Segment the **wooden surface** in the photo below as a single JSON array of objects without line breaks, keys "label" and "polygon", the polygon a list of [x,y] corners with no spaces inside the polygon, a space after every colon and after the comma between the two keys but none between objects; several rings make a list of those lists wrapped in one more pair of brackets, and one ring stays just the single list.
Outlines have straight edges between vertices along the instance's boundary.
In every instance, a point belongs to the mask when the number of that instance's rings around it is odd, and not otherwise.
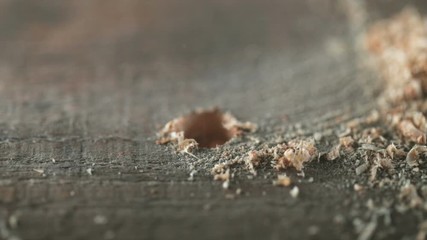
[{"label": "wooden surface", "polygon": [[[51,1],[2,0],[0,7],[0,239],[240,239],[353,239],[357,236],[352,220],[365,214],[364,200],[381,193],[374,192],[361,196],[353,194],[354,172],[343,161],[310,163],[305,172],[307,177],[313,177],[313,183],[301,178],[299,198],[295,199],[289,195],[289,189],[276,187],[271,184],[276,172],[270,170],[250,180],[244,173],[233,179],[230,190],[223,190],[220,182],[215,182],[207,169],[200,168],[192,181],[188,180],[190,168],[186,157],[177,154],[169,147],[154,145],[155,133],[166,121],[197,108],[217,106],[230,111],[240,119],[258,123],[262,129],[254,136],[273,133],[277,129],[300,122],[308,135],[320,129],[334,128],[336,120],[368,112],[379,90],[378,78],[359,61],[362,55],[357,48],[357,34],[363,24],[357,22],[357,10],[350,1],[278,1],[198,1],[194,0],[174,1],[101,0]],[[397,215],[393,219],[394,230],[373,235],[378,239],[412,237],[417,233],[417,214]],[[398,2],[378,1],[365,6],[368,21],[390,15],[404,5]],[[196,153],[202,158],[209,155],[209,149]],[[244,192],[229,199],[238,187]],[[425,4],[420,1],[416,5],[423,11]]]}]

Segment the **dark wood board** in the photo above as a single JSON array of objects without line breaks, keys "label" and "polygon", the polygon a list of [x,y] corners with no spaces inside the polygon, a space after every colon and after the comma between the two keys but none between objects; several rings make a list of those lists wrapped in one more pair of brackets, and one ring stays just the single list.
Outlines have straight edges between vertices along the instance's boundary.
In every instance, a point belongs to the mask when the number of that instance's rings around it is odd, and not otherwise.
[{"label": "dark wood board", "polygon": [[[355,216],[363,216],[365,199],[384,193],[372,191],[362,197],[354,194],[354,171],[339,160],[332,162],[311,162],[306,169],[306,176],[315,179],[312,183],[302,180],[298,199],[291,198],[289,189],[272,186],[273,173],[249,179],[243,174],[233,179],[230,190],[223,190],[220,182],[213,181],[208,169],[199,169],[193,181],[189,181],[189,164],[170,147],[155,145],[155,133],[166,122],[196,108],[217,106],[231,112],[241,120],[255,122],[261,126],[260,134],[300,122],[309,134],[320,128],[335,128],[337,119],[364,114],[370,110],[380,89],[380,80],[363,63],[363,54],[357,46],[358,36],[364,25],[356,19],[360,10],[365,13],[367,22],[386,17],[402,9],[403,1],[368,1],[363,5],[358,2],[327,0],[318,1],[282,0],[219,1],[173,0],[150,1],[124,0],[29,1],[2,0],[0,8],[0,238],[9,239],[309,239],[355,239],[357,235],[352,222]],[[393,228],[389,231],[377,231],[374,237],[380,239],[414,237],[420,217],[415,212],[404,215],[393,215]],[[423,13],[427,10],[422,0],[414,3]],[[197,154],[202,158],[212,150],[202,150]],[[238,187],[243,193],[230,198]],[[93,168],[92,176],[86,171]]]}]

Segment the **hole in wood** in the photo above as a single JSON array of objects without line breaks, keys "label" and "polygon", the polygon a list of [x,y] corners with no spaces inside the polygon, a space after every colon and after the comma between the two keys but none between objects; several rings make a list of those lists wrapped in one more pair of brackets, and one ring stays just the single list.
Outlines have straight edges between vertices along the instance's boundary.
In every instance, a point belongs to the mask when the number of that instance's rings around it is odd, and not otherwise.
[{"label": "hole in wood", "polygon": [[229,113],[223,113],[218,108],[208,110],[198,110],[189,114],[172,120],[165,125],[162,130],[158,132],[158,138],[156,142],[158,144],[165,144],[171,142],[176,144],[181,148],[187,144],[186,140],[194,140],[197,144],[198,147],[213,148],[224,144],[232,138],[240,135],[246,132],[255,132],[257,125],[250,122],[239,122],[234,116]]},{"label": "hole in wood", "polygon": [[217,109],[210,111],[205,111],[197,113],[193,113],[183,118],[183,130],[185,139],[192,139],[196,140],[200,147],[213,148],[217,146],[225,143],[229,140],[235,135],[234,131],[226,129],[224,126],[224,114],[219,111]]}]

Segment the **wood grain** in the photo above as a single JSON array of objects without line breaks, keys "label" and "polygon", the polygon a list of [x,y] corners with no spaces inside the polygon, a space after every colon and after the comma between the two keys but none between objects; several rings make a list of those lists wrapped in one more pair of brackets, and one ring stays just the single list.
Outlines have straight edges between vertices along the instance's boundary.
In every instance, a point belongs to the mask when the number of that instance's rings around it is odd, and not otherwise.
[{"label": "wood grain", "polygon": [[[243,173],[237,177],[230,190],[223,190],[220,183],[213,181],[208,169],[200,169],[194,181],[188,181],[189,164],[169,148],[154,144],[155,133],[163,123],[195,108],[216,106],[230,111],[240,119],[256,122],[261,126],[261,136],[284,126],[301,122],[309,135],[317,130],[336,129],[336,122],[368,112],[379,90],[377,76],[361,63],[346,1],[229,1],[138,1],[134,0],[116,1],[0,1],[0,141],[0,238],[10,239],[14,236],[24,239],[281,239],[354,239],[356,235],[351,222],[356,213],[347,210],[349,205],[363,212],[364,207],[356,203],[371,196],[353,195],[353,170],[340,161],[308,164],[306,175],[314,178],[314,183],[300,182],[300,197],[294,200],[289,194],[289,189],[271,186],[273,174],[266,173],[250,180]],[[405,227],[376,237],[381,238],[406,236],[416,232],[415,215],[405,215],[395,219],[396,223],[407,221]],[[369,3],[369,12],[374,19],[389,12]],[[228,199],[236,188],[241,188],[244,194]],[[202,158],[209,155],[207,149],[199,153]],[[10,221],[18,218],[17,226]]]}]

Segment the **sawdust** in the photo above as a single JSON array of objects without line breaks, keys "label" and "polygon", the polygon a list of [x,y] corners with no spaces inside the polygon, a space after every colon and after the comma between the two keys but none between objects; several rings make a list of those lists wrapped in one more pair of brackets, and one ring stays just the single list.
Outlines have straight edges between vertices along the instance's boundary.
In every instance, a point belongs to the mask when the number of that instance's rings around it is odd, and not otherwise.
[{"label": "sawdust", "polygon": [[291,189],[290,193],[291,197],[296,198],[299,196],[299,188],[296,186],[295,186]]},{"label": "sawdust", "polygon": [[198,143],[193,139],[182,139],[184,140],[179,140],[177,146],[177,150],[182,153],[185,153],[189,155],[194,157],[194,158],[198,159],[199,158],[192,153],[190,153],[198,148]]},{"label": "sawdust", "polygon": [[340,153],[341,145],[339,144],[337,145],[333,147],[332,147],[330,151],[326,153],[325,157],[326,159],[331,161],[339,158],[341,154]]},{"label": "sawdust", "polygon": [[225,171],[221,171],[220,173],[216,173],[214,176],[214,180],[221,181],[223,182],[223,188],[226,189],[229,187],[230,178],[230,169],[226,169]]},{"label": "sawdust", "polygon": [[418,166],[425,150],[427,125],[425,115],[427,109],[424,97],[427,92],[427,28],[424,20],[417,11],[411,8],[407,8],[391,19],[381,21],[372,25],[365,34],[366,48],[374,60],[375,67],[379,72],[383,81],[383,91],[378,99],[377,108],[369,115],[350,120],[347,125],[344,136],[340,136],[339,143],[326,154],[326,159],[333,160],[343,155],[365,160],[355,170],[357,176],[369,171],[371,181],[377,180],[379,172],[392,176],[395,172],[395,165],[406,160],[407,164],[411,167]]},{"label": "sawdust", "polygon": [[426,92],[427,88],[427,41],[426,43],[427,30],[424,20],[416,10],[412,8],[408,8],[389,20],[381,21],[371,26],[367,33],[366,44],[368,50],[375,56],[378,68],[386,83],[383,95],[382,103],[388,105],[398,104],[402,101],[412,100],[422,98]]},{"label": "sawdust", "polygon": [[413,122],[409,120],[403,120],[398,124],[398,128],[403,137],[408,140],[419,144],[425,144],[426,142],[426,137],[425,133],[415,126]]},{"label": "sawdust", "polygon": [[[372,131],[361,136],[360,140],[373,144],[371,150],[379,150],[375,156],[364,155],[372,159],[371,180],[375,179],[378,168],[393,169],[393,160],[402,160],[405,153],[407,163],[411,166],[418,165],[420,147],[413,147],[409,152],[405,152],[403,148],[409,148],[415,144],[426,144],[426,121],[423,111],[423,100],[427,78],[423,75],[427,65],[427,51],[427,29],[423,19],[413,8],[408,8],[401,13],[389,20],[385,20],[375,24],[366,33],[366,45],[368,50],[374,58],[376,66],[384,80],[384,90],[379,99],[378,109],[380,122],[385,122],[389,137],[384,137],[384,133],[380,131]],[[401,142],[406,147],[397,148],[393,142]],[[387,153],[383,151],[385,144],[389,144],[385,149]]]},{"label": "sawdust", "polygon": [[[427,146],[425,146],[427,126],[426,122],[427,106],[425,99],[427,92],[427,27],[426,20],[415,9],[407,8],[394,17],[378,22],[369,27],[365,35],[366,48],[374,61],[374,69],[378,71],[383,81],[383,90],[378,99],[375,115],[355,118],[347,123],[346,137],[350,135],[352,140],[345,138],[340,138],[338,147],[347,146],[350,150],[344,155],[358,162],[355,173],[359,176],[369,175],[368,181],[363,187],[359,184],[354,184],[354,190],[359,193],[373,187],[392,189],[399,194],[389,196],[383,205],[388,207],[380,207],[370,204],[369,211],[371,218],[368,223],[362,223],[356,218],[353,223],[359,235],[359,239],[372,239],[378,226],[378,213],[385,214],[385,226],[390,225],[390,207],[394,202],[397,212],[405,212],[411,209],[425,209],[427,196],[419,193],[425,188],[420,168],[426,158]],[[420,223],[417,239],[424,239],[427,233],[425,221]],[[332,155],[337,156],[339,152],[336,148],[331,150]]]},{"label": "sawdust", "polygon": [[283,143],[271,148],[266,148],[256,151],[250,151],[244,161],[248,169],[256,176],[256,168],[262,164],[260,163],[270,160],[271,164],[274,169],[279,170],[290,168],[294,168],[298,171],[303,171],[304,163],[314,160],[318,155],[318,151],[315,145],[313,140],[309,139],[310,140],[292,140],[286,143]]},{"label": "sawdust", "polygon": [[282,186],[287,187],[291,185],[292,183],[292,182],[291,178],[284,174],[280,174],[282,175],[278,175],[277,180],[275,180],[273,181],[273,185],[278,186]]},{"label": "sawdust", "polygon": [[414,145],[412,148],[408,153],[406,157],[406,161],[408,165],[412,167],[417,166],[418,166],[421,159],[421,156],[422,154],[427,152],[427,146]]}]

